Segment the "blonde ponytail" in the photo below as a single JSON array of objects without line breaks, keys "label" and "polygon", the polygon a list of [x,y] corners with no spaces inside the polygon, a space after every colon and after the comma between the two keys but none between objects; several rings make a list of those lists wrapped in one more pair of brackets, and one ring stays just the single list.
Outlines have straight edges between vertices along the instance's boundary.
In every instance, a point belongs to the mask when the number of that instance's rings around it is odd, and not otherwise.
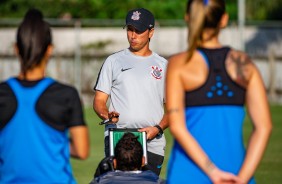
[{"label": "blonde ponytail", "polygon": [[204,27],[205,17],[205,6],[203,0],[193,0],[193,3],[192,1],[191,6],[188,11],[189,18],[188,25],[189,32],[188,37],[188,50],[187,63],[192,57],[193,53],[199,45],[201,41]]}]

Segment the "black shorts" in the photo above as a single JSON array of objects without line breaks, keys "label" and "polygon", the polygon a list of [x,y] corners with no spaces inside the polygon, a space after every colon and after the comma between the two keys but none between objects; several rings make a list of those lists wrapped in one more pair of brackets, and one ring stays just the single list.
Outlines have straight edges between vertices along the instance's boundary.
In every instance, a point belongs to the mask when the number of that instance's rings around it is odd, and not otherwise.
[{"label": "black shorts", "polygon": [[164,159],[164,156],[159,155],[151,152],[147,151],[148,159],[148,163],[144,168],[143,170],[148,170],[148,169],[152,171],[158,175],[160,175],[161,170]]}]

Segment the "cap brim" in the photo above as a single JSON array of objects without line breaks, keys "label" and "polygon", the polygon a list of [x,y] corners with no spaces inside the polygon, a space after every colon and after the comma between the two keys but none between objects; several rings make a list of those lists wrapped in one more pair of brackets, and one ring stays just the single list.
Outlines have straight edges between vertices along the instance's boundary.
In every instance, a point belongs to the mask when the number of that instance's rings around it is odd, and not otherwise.
[{"label": "cap brim", "polygon": [[141,32],[145,32],[148,28],[139,24],[135,24],[134,22],[130,22],[126,24],[123,28],[124,28],[130,25],[131,26],[133,26],[137,31]]}]

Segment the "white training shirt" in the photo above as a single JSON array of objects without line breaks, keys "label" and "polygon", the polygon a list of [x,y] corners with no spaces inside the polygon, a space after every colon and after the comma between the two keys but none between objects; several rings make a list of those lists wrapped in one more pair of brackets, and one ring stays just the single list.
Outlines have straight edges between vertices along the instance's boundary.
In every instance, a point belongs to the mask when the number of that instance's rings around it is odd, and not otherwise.
[{"label": "white training shirt", "polygon": [[[109,111],[116,111],[120,113],[119,120],[117,124],[117,128],[141,128],[149,126],[153,126],[159,124],[164,114],[164,89],[167,60],[153,52],[150,56],[144,57],[135,55],[128,50],[130,49],[126,49],[109,56],[105,61],[100,71],[94,90],[99,90],[109,95],[110,101]],[[163,135],[161,138],[156,138],[148,142],[148,151],[161,155],[164,155],[165,143],[165,139]]]}]

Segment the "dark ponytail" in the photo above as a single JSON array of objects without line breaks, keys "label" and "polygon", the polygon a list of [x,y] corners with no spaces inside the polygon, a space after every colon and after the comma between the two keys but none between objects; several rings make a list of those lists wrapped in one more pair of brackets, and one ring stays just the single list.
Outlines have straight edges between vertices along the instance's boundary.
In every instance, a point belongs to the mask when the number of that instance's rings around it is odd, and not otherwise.
[{"label": "dark ponytail", "polygon": [[51,30],[49,24],[43,20],[43,15],[39,10],[35,9],[30,9],[26,14],[23,20],[18,29],[17,34],[16,43],[21,61],[21,71],[25,79],[28,70],[32,69],[40,64],[46,52],[48,47],[52,42]]}]

